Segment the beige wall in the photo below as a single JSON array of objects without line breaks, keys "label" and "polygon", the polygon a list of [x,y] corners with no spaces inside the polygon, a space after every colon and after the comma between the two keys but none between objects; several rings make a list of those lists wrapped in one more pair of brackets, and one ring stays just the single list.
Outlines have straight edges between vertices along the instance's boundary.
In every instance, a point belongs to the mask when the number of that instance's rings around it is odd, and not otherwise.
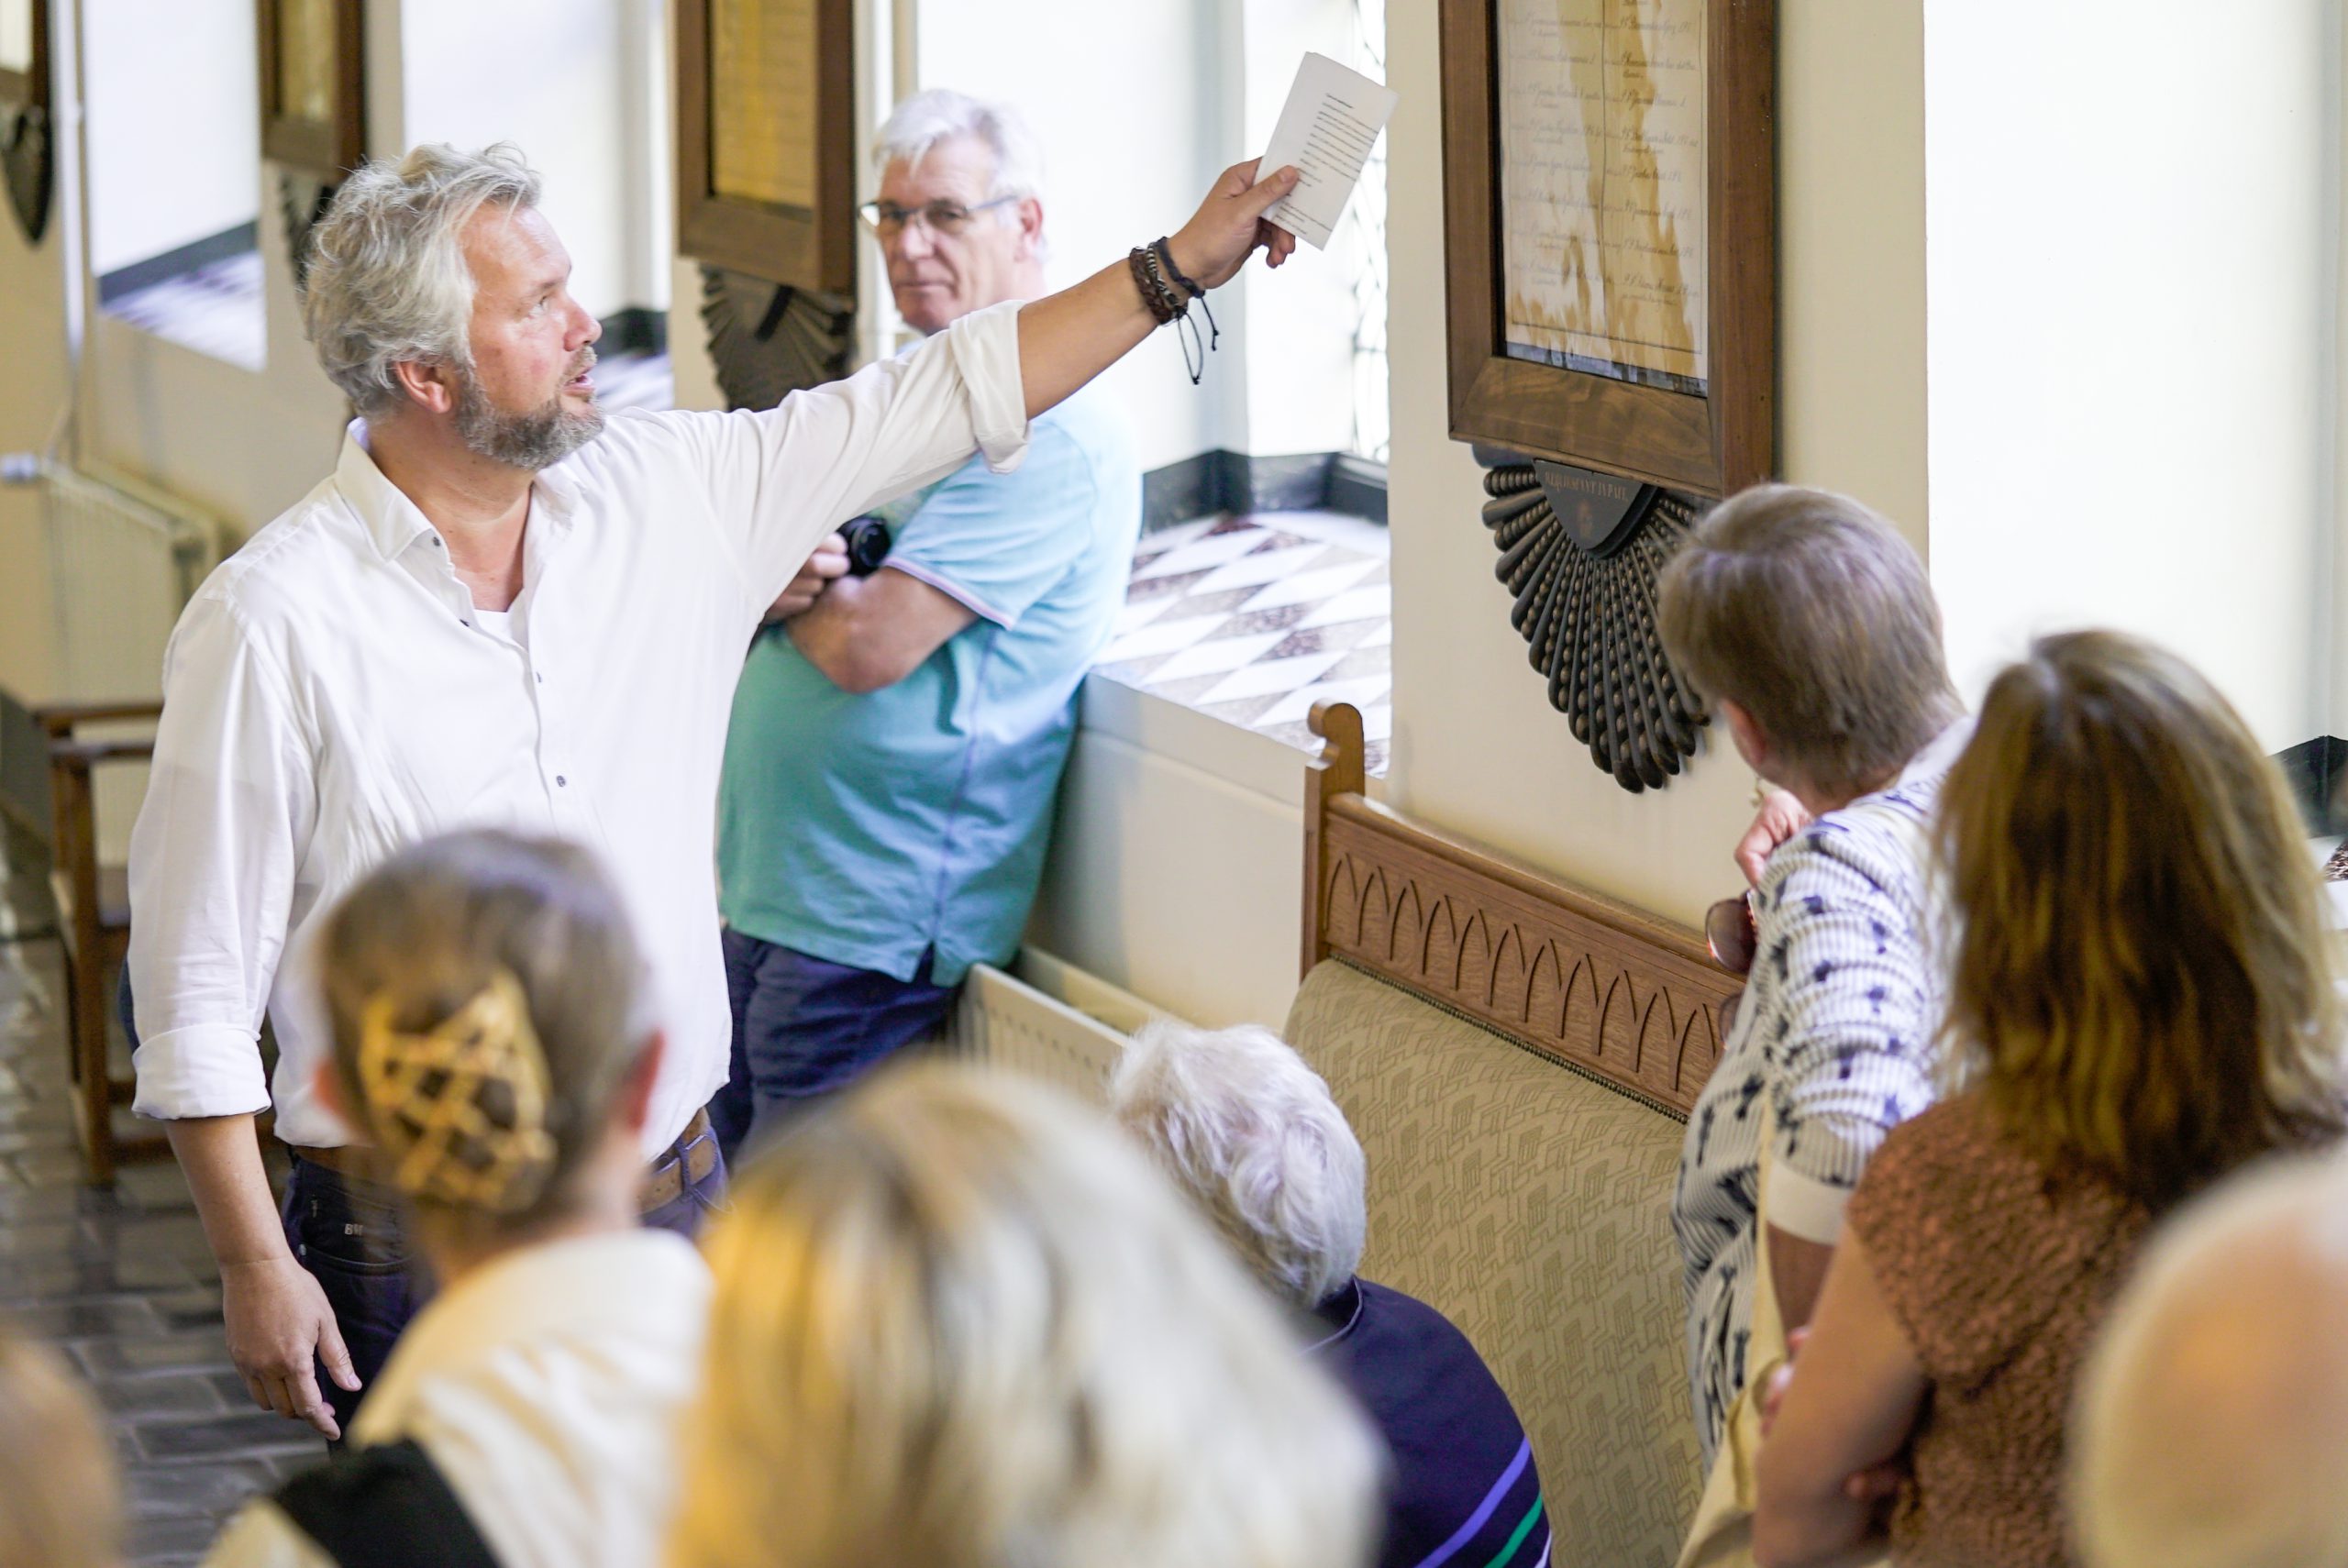
[{"label": "beige wall", "polygon": [[2179,0],[2140,6],[2120,28],[2093,8],[1966,0],[1931,7],[1927,30],[1930,214],[1933,572],[1947,612],[1953,667],[1970,693],[2038,632],[2084,624],[2113,624],[2160,638],[2197,663],[2232,697],[2271,752],[2327,729],[2334,351],[2337,46],[2329,0],[2267,0],[2214,14]]},{"label": "beige wall", "polygon": [[[1661,792],[1631,796],[1597,770],[1556,712],[1507,617],[1508,597],[1492,572],[1495,552],[1478,516],[1482,492],[1468,447],[1446,437],[1438,61],[1434,0],[1415,0],[1389,11],[1391,83],[1401,94],[1391,139],[1394,433],[1390,501],[1394,552],[1397,718],[1390,799],[1397,806],[1524,857],[1597,889],[1689,922],[1735,884],[1726,852],[1749,814],[1750,774],[1722,744]],[[1922,27],[1919,0],[1787,0],[1780,7],[1779,139],[1782,460],[1787,476],[1851,490],[1899,520],[1920,547],[1925,538]]]},{"label": "beige wall", "polygon": [[[13,216],[0,216],[0,359],[6,371],[0,378],[0,452],[40,451],[66,397],[67,359],[62,300],[61,251],[53,211],[49,238],[37,249],[28,245]],[[48,567],[38,489],[0,486],[0,686],[28,703],[55,695],[55,658]]]}]

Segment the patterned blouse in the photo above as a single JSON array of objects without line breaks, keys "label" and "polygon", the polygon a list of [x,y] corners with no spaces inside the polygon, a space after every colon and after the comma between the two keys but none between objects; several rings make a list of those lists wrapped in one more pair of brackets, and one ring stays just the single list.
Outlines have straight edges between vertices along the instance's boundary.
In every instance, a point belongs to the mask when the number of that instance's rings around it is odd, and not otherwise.
[{"label": "patterned blouse", "polygon": [[1672,1215],[1685,1261],[1688,1356],[1697,1428],[1709,1468],[1729,1411],[1744,1383],[1756,1262],[1755,1217],[1762,1118],[1756,1103],[1766,1092],[1777,1125],[1770,1176],[1770,1223],[1791,1235],[1829,1246],[1837,1241],[1847,1197],[1888,1131],[1932,1103],[1942,983],[1928,954],[1924,894],[1927,823],[1942,781],[1970,734],[1970,721],[1957,721],[1927,745],[1890,787],[1823,816],[1774,851],[1753,900],[1758,940],[1755,962],[1722,1055],[1689,1119]]},{"label": "patterned blouse", "polygon": [[2088,1346],[2142,1246],[2152,1216],[2113,1187],[2083,1176],[2058,1180],[1997,1126],[1977,1096],[1962,1096],[1932,1108],[1890,1135],[1849,1205],[1850,1232],[1865,1249],[1882,1294],[1932,1387],[1910,1453],[1912,1476],[1897,1501],[1891,1523],[1892,1562],[1919,1568],[2063,1568],[2071,1562],[2061,1501],[2066,1414]]}]

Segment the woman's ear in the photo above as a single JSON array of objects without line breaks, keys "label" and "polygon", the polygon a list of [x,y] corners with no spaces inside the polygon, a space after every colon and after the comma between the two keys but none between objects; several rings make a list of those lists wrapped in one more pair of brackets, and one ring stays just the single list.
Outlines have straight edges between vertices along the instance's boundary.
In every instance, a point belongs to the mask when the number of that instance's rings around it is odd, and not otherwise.
[{"label": "woman's ear", "polygon": [[1733,701],[1722,698],[1715,700],[1713,705],[1725,722],[1734,747],[1748,767],[1771,782],[1783,787],[1787,782],[1771,772],[1772,746],[1768,735],[1750,712]]},{"label": "woman's ear", "polygon": [[648,1121],[651,1099],[666,1049],[665,1032],[655,1028],[624,1077],[615,1103],[615,1117],[632,1133],[641,1132]]},{"label": "woman's ear", "polygon": [[[354,1120],[345,1104],[340,1083],[332,1060],[321,1059],[315,1070],[312,1088],[319,1101],[333,1114],[347,1124],[353,1124]],[[354,1123],[352,1132],[359,1132]]]}]

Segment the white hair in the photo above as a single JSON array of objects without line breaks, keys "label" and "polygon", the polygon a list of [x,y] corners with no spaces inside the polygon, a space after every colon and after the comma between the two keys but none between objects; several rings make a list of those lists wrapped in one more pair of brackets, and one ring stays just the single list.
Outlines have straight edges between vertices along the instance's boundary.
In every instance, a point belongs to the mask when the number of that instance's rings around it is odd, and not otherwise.
[{"label": "white hair", "polygon": [[363,415],[376,415],[395,405],[401,391],[393,368],[401,362],[422,361],[471,368],[469,329],[475,283],[462,251],[462,230],[481,207],[493,203],[519,211],[537,204],[541,182],[515,145],[501,142],[474,153],[436,144],[416,147],[399,161],[374,160],[349,175],[311,237],[303,306],[305,327],[325,371]]},{"label": "white hair", "polygon": [[2168,1227],[2144,1257],[2110,1317],[2082,1380],[2070,1443],[2070,1503],[2083,1560],[2094,1568],[2330,1568],[2348,1562],[2348,1166],[2334,1161],[2286,1163],[2226,1185]]},{"label": "white hair", "polygon": [[1279,1296],[1309,1309],[1344,1285],[1357,1270],[1366,1231],[1365,1159],[1357,1140],[1323,1080],[1296,1052],[1268,1029],[1249,1025],[1211,1032],[1162,1019],[1144,1028],[1124,1052],[1110,1084],[1111,1110],[1203,1209],[1260,1278]]},{"label": "white hair", "polygon": [[914,168],[937,145],[968,137],[982,142],[993,155],[994,173],[991,196],[1043,196],[1044,167],[1039,143],[1023,118],[1007,105],[982,101],[950,89],[934,87],[900,102],[876,136],[873,155],[877,171],[901,161]]}]

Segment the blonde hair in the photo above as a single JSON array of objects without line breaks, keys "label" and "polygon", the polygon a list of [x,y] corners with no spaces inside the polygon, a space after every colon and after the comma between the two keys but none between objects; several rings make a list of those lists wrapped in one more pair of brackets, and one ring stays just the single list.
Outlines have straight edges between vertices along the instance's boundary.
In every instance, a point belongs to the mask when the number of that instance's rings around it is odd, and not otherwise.
[{"label": "blonde hair", "polygon": [[571,1200],[570,1179],[604,1137],[617,1090],[648,1037],[638,1017],[641,963],[617,894],[589,854],[577,846],[495,832],[467,832],[429,840],[396,854],[354,889],[327,920],[319,955],[344,1107],[382,1155],[384,1174],[422,1213],[467,1238],[512,1233],[564,1211]]},{"label": "blonde hair", "polygon": [[9,1329],[0,1326],[0,1562],[11,1568],[110,1568],[120,1561],[122,1549],[119,1485],[112,1450],[90,1398],[50,1351]]},{"label": "blonde hair", "polygon": [[1117,1131],[1044,1086],[970,1066],[936,1063],[886,1073],[793,1130],[742,1179],[708,1243],[717,1293],[670,1562],[685,1568],[1284,1568],[1365,1562],[1373,1541],[1378,1452],[1365,1423],[1195,1215]]},{"label": "blonde hair", "polygon": [[2047,1165],[2104,1178],[2157,1212],[2260,1154],[2332,1142],[2345,1124],[2341,1023],[2316,872],[2284,782],[2231,705],[2189,665],[2143,640],[2107,631],[2043,637],[1990,686],[1970,745],[1944,784],[1935,832],[1940,877],[1956,929],[1946,1026],[1953,1086],[1977,1088],[2000,1123]]},{"label": "blonde hair", "polygon": [[1111,1112],[1180,1186],[1268,1287],[1290,1303],[1311,1309],[1354,1277],[1366,1242],[1366,1167],[1362,1148],[1325,1084],[1294,1050],[1266,1028],[1249,1025],[1212,1032],[1161,1019],[1144,1028],[1124,1051],[1110,1083]]},{"label": "blonde hair", "polygon": [[1667,565],[1657,583],[1657,628],[1673,664],[1708,701],[1730,700],[1751,713],[1795,778],[1778,779],[1841,793],[1857,792],[1897,772],[1962,711],[1945,668],[1940,613],[1922,561],[1884,519],[1853,498],[1819,490],[1772,484],[1749,488],[1712,509]]}]

